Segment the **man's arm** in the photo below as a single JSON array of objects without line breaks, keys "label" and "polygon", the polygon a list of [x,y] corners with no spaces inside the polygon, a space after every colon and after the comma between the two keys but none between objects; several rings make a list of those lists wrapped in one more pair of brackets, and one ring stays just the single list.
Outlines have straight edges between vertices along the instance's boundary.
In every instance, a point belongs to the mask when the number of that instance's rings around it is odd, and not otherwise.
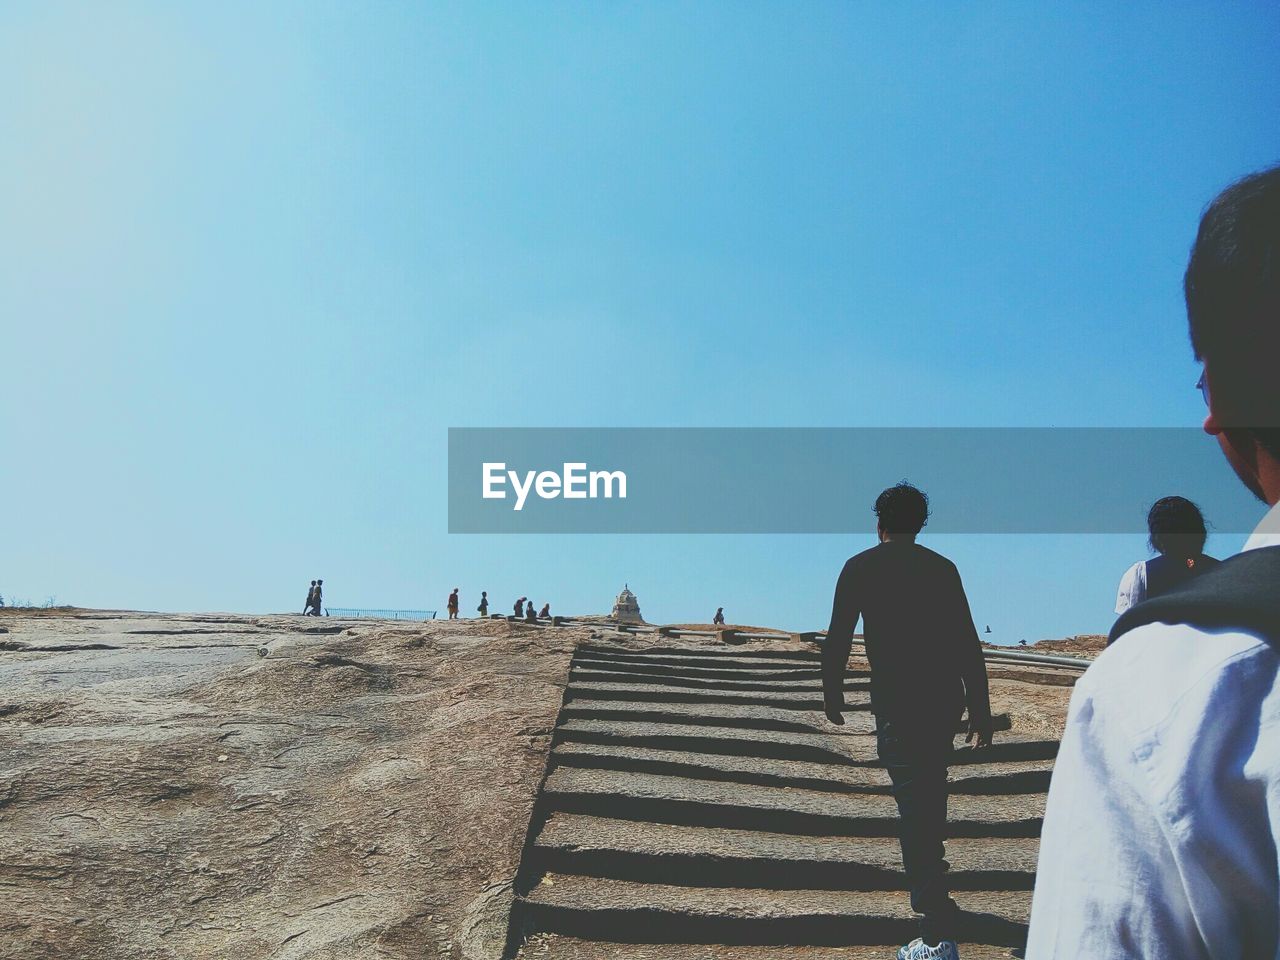
[{"label": "man's arm", "polygon": [[969,732],[966,743],[976,734],[979,747],[990,745],[992,738],[992,724],[987,673],[981,645],[972,617],[970,607],[958,571],[955,571],[954,588],[955,592],[954,615],[956,619],[958,664],[965,690],[965,698],[969,721]]},{"label": "man's arm", "polygon": [[824,710],[829,720],[837,724],[843,724],[844,695],[844,679],[854,631],[861,611],[855,590],[855,577],[853,559],[846,563],[838,580],[834,597],[832,616],[822,651],[822,666]]}]

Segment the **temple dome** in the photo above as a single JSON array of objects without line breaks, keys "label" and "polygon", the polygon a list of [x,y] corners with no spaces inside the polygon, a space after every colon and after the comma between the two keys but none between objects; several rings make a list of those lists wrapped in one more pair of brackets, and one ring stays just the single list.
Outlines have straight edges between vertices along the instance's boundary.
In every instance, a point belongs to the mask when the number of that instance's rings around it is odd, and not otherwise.
[{"label": "temple dome", "polygon": [[618,594],[611,613],[612,618],[621,622],[642,623],[644,622],[640,612],[638,601],[634,593],[629,590],[629,585],[625,584],[623,590]]}]

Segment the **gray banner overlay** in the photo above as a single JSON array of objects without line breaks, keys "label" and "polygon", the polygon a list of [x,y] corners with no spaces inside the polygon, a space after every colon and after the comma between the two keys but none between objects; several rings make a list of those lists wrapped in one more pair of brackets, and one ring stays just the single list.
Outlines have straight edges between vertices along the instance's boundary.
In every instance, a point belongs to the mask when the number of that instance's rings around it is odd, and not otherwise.
[{"label": "gray banner overlay", "polygon": [[883,488],[906,478],[930,495],[932,513],[927,529],[933,533],[1144,533],[1147,507],[1161,496],[1177,494],[1198,502],[1215,532],[1246,533],[1254,528],[1264,510],[1235,479],[1213,439],[1191,428],[451,428],[448,442],[449,533],[867,533],[875,530],[874,499]]}]

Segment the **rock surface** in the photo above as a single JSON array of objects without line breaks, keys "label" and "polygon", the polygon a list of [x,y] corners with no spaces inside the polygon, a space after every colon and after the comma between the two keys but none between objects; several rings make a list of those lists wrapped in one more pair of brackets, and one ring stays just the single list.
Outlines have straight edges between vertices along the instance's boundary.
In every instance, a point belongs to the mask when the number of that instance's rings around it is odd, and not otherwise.
[{"label": "rock surface", "polygon": [[[886,955],[879,944],[909,930],[886,780],[872,759],[865,661],[853,660],[846,684],[851,709],[843,729],[824,723],[813,650],[791,640],[726,648],[713,639],[681,641],[682,651],[662,651],[659,639],[602,637],[600,624],[547,628],[493,620],[414,624],[291,617],[4,611],[0,618],[0,835],[0,958],[318,960],[376,957],[494,960],[503,954],[586,960],[822,960]],[[975,763],[958,754],[952,772],[957,838],[950,851],[958,895],[984,917],[964,955],[1008,957],[1025,921],[1043,799],[1074,673],[1004,666],[991,672],[994,709],[1008,719],[996,747]]]},{"label": "rock surface", "polygon": [[[918,933],[901,867],[896,810],[886,774],[876,758],[865,661],[854,658],[846,675],[847,723],[835,728],[822,717],[819,654],[799,642],[740,647],[675,645],[620,639],[611,644],[591,642],[576,651],[549,765],[517,882],[513,921],[520,958],[705,960],[888,956]],[[1046,793],[1073,673],[1010,665],[991,679],[993,708],[1000,716],[997,744],[978,752],[960,746],[952,755],[948,850],[951,884],[964,911],[959,926],[964,957],[1014,957],[1025,942]]]},{"label": "rock surface", "polygon": [[59,616],[5,614],[0,679],[0,957],[24,960],[43,958],[281,958],[443,957],[490,960],[504,948],[514,878],[574,645],[590,634],[586,629],[541,629],[498,621],[408,624],[285,617],[183,616],[81,611]]}]

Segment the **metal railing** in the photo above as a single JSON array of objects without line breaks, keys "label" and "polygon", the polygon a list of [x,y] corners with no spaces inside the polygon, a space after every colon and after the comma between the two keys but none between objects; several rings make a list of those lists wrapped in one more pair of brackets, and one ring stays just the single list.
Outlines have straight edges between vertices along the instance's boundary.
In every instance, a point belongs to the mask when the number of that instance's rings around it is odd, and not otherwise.
[{"label": "metal railing", "polygon": [[383,619],[407,621],[425,621],[435,619],[438,611],[432,610],[407,610],[364,608],[346,608],[326,607],[325,612],[327,616],[351,619]]}]

